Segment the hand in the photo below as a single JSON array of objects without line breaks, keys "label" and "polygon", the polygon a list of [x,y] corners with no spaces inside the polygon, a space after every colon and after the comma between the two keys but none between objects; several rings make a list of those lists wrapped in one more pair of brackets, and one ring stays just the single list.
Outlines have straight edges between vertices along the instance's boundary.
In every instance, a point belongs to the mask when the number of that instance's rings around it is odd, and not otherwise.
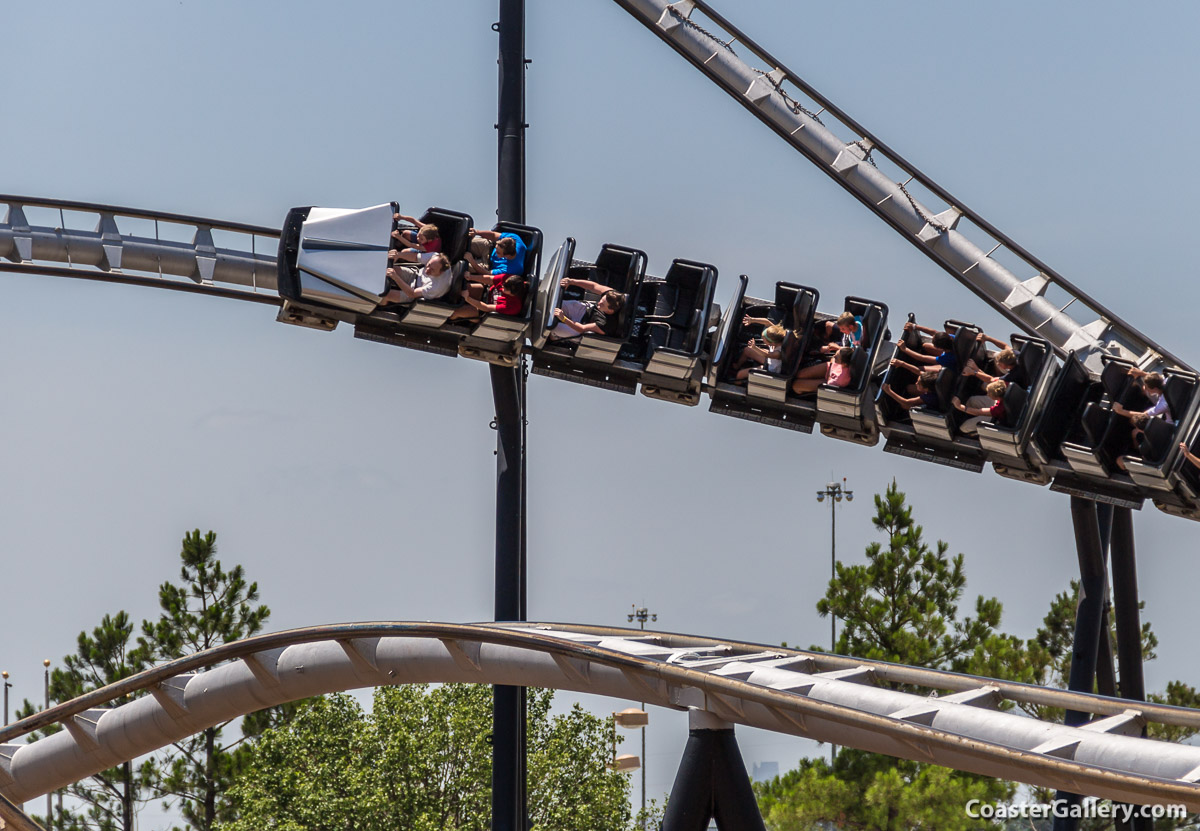
[{"label": "hand", "polygon": [[470,294],[469,289],[463,289],[460,293],[464,300],[470,300]]},{"label": "hand", "polygon": [[742,322],[742,326],[747,326],[752,325],[753,320],[750,315],[747,314],[743,316]]},{"label": "hand", "polygon": [[913,322],[909,321],[903,325],[903,331],[907,332],[912,331],[915,325]]},{"label": "hand", "polygon": [[1179,449],[1185,453],[1189,452],[1188,451],[1188,447],[1186,443],[1181,442],[1179,445]]},{"label": "hand", "polygon": [[565,289],[570,287],[571,283],[571,278],[563,277],[560,282],[560,286]]},{"label": "hand", "polygon": [[892,391],[890,385],[891,384],[885,383],[882,385],[882,389],[886,392],[884,393],[889,393]]},{"label": "hand", "polygon": [[565,320],[565,316],[561,308],[555,308],[552,314],[553,318],[557,320]]},{"label": "hand", "polygon": [[987,339],[986,335],[982,331],[976,335],[976,341],[979,343],[984,343]]},{"label": "hand", "polygon": [[398,212],[393,213],[393,220],[395,221],[399,221],[402,219],[402,215]]},{"label": "hand", "polygon": [[472,227],[468,229],[468,237],[472,237],[476,236],[478,232],[475,228]]},{"label": "hand", "polygon": [[894,366],[899,366],[901,362],[900,363],[899,359],[894,358],[889,361],[889,366],[896,367]]}]

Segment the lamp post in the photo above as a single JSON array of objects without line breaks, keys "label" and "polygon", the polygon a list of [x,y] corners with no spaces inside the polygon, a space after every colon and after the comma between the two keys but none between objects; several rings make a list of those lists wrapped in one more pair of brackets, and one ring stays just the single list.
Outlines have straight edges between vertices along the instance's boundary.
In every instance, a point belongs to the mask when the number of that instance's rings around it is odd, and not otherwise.
[{"label": "lamp post", "polygon": [[[641,724],[641,757],[642,761],[641,768],[642,773],[641,792],[641,805],[643,818],[646,810],[646,738],[645,733],[646,721]],[[628,622],[638,621],[640,629],[644,630],[647,621],[657,621],[657,613],[652,613],[645,607],[638,608],[636,604],[632,604],[632,611],[626,615]],[[644,701],[638,704],[644,709]]]},{"label": "lamp post", "polygon": [[[829,496],[831,512],[831,581],[836,577],[836,505],[844,498],[848,501],[853,501],[853,492],[845,488],[845,476],[841,483],[832,482],[828,484],[824,490],[816,492],[817,501],[822,502]],[[836,650],[836,617],[831,614],[831,653]]]},{"label": "lamp post", "polygon": [[[831,583],[836,577],[836,506],[844,497],[848,502],[853,500],[853,491],[845,488],[846,479],[844,476],[841,483],[834,482],[828,483],[825,489],[817,492],[817,502],[823,502],[827,496],[830,502],[831,514]],[[831,613],[831,653],[836,652],[836,616]],[[833,765],[838,746],[831,744],[831,769]]]},{"label": "lamp post", "polygon": [[4,719],[4,725],[7,726],[9,722],[9,689],[13,686],[8,680],[10,674],[6,671],[2,671],[0,674],[3,680],[3,697]]},{"label": "lamp post", "polygon": [[[49,710],[50,702],[50,672],[49,668],[51,663],[50,659],[44,659],[43,663],[44,669],[44,694],[45,708]],[[54,826],[53,819],[53,813],[52,792],[48,792],[46,796],[46,827],[52,830]]]},{"label": "lamp post", "polygon": [[631,754],[623,754],[619,757],[616,752],[616,734],[615,727],[634,728],[644,728],[648,721],[648,714],[642,709],[629,708],[622,711],[612,713],[614,728],[612,746],[612,769],[618,771],[631,771],[641,766],[641,761],[638,757]]}]

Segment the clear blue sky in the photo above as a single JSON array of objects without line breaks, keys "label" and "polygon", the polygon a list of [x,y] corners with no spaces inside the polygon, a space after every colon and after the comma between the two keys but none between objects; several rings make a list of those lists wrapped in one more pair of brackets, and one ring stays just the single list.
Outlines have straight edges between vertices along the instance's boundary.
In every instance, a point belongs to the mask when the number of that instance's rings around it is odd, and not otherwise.
[{"label": "clear blue sky", "polygon": [[[225,563],[243,563],[273,610],[271,628],[370,619],[484,620],[492,616],[493,441],[486,366],[279,325],[268,307],[86,282],[0,276],[2,361],[0,544],[7,629],[0,652],[18,698],[40,696],[41,659],[71,652],[76,634],[119,608],[140,619],[156,613],[156,585],[177,575],[178,542],[186,529],[216,529]],[[396,199],[413,212],[440,203],[490,224],[495,206],[495,3],[138,2],[23,4],[6,10],[5,191],[278,225],[291,205],[361,206]],[[1186,360],[1200,362],[1193,233],[1200,173],[1185,151],[1197,129],[1196,4],[866,2],[851,10],[772,0],[738,3],[718,4],[745,31],[972,208]],[[962,473],[815,436],[798,435],[690,409],[534,377],[530,383],[530,618],[622,624],[631,604],[650,606],[664,629],[767,642],[826,643],[829,627],[813,608],[829,576],[829,508],[813,492],[842,475],[861,498],[840,508],[838,551],[856,561],[872,536],[870,495],[897,479],[928,533],[966,555],[970,589],[1004,601],[1006,630],[1026,637],[1077,570],[1066,497],[987,474]],[[722,304],[740,272],[763,294],[780,278],[885,301],[895,315],[972,320],[1002,335],[1011,329],[611,2],[529,2],[528,215],[552,243],[575,235],[583,257],[610,241],[643,247],[656,274],[678,256],[716,263]],[[1142,594],[1161,643],[1147,683],[1158,690],[1172,677],[1200,684],[1193,616],[1197,525],[1147,509],[1136,516]],[[650,730],[649,793],[668,791],[687,730],[681,715],[654,711]],[[740,737],[747,764],[776,759],[784,769],[813,746],[791,738],[747,731]],[[626,704],[587,699],[598,712]]]}]

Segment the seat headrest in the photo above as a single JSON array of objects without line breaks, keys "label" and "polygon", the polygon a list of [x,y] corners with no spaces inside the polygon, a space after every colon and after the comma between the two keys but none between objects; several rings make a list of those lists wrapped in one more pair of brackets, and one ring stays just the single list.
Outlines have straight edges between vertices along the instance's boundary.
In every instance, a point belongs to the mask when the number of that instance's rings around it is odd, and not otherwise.
[{"label": "seat headrest", "polygon": [[1101,385],[1112,400],[1120,400],[1121,396],[1129,382],[1128,367],[1122,364],[1113,362],[1105,365],[1101,374]]},{"label": "seat headrest", "polygon": [[1003,398],[1004,409],[1003,426],[1012,428],[1018,425],[1028,397],[1025,389],[1017,383],[1011,383],[1008,387]]}]

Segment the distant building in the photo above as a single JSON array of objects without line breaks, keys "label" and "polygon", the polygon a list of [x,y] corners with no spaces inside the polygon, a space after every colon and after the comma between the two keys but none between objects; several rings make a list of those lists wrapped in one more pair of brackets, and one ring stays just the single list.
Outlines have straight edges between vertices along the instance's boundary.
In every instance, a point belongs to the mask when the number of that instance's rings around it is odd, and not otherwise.
[{"label": "distant building", "polygon": [[754,763],[751,777],[753,781],[760,782],[767,781],[773,779],[779,775],[779,766],[777,761],[768,761]]}]

